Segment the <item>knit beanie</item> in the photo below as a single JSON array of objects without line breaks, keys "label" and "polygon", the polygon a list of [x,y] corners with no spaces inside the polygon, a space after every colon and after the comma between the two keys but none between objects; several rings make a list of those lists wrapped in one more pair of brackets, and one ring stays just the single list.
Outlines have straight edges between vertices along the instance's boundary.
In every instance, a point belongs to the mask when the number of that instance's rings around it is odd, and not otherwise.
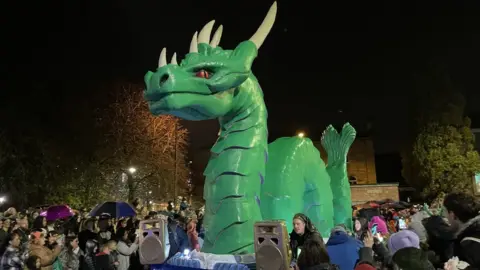
[{"label": "knit beanie", "polygon": [[420,249],[420,241],[418,236],[415,232],[408,230],[402,230],[402,231],[395,233],[391,235],[388,241],[388,247],[391,255],[393,255],[399,250],[403,248],[407,248],[409,247],[416,248]]},{"label": "knit beanie", "polygon": [[366,263],[364,263],[357,265],[355,268],[355,270],[376,270],[376,268],[371,265]]},{"label": "knit beanie", "polygon": [[374,216],[368,224],[368,228],[370,231],[374,224],[378,225],[377,226],[377,232],[383,235],[385,235],[389,232],[385,221],[379,216]]}]

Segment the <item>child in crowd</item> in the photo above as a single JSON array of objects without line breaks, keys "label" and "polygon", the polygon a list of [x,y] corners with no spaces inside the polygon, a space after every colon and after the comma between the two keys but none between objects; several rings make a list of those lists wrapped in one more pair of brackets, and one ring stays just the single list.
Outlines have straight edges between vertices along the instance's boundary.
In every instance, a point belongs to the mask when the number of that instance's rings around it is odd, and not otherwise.
[{"label": "child in crowd", "polygon": [[116,241],[112,240],[111,240],[102,246],[102,250],[96,256],[95,260],[97,269],[106,270],[116,270],[119,264],[118,259],[116,253],[116,245],[117,245]]}]

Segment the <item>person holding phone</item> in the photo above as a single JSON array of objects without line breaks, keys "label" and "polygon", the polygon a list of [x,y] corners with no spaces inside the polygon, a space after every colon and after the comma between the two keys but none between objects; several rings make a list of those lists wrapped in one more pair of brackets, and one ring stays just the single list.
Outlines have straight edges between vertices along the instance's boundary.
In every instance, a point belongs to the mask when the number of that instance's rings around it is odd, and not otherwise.
[{"label": "person holding phone", "polygon": [[369,230],[372,232],[372,227],[375,225],[376,228],[374,234],[373,233],[374,236],[379,233],[382,237],[384,237],[388,236],[389,232],[387,225],[385,221],[382,217],[378,216],[373,216],[368,225]]},{"label": "person holding phone", "polygon": [[53,265],[56,261],[58,256],[60,253],[62,248],[59,245],[55,246],[53,250],[51,250],[45,246],[45,235],[40,232],[33,232],[31,236],[29,251],[29,256],[37,256],[40,258],[42,269],[53,269]]},{"label": "person holding phone", "polygon": [[362,241],[364,245],[359,251],[359,259],[357,264],[355,268],[355,270],[376,270],[375,263],[375,261],[373,257],[373,247],[375,243],[374,237],[370,231],[367,231]]},{"label": "person holding phone", "polygon": [[398,223],[399,230],[403,230],[407,229],[407,224],[404,218],[399,218]]},{"label": "person holding phone", "polygon": [[[376,260],[374,261],[379,261],[383,262],[384,265],[390,265],[391,257],[389,254],[388,250],[385,243],[383,234],[381,232],[380,234],[379,225],[376,223],[371,223],[370,228],[368,232],[368,238],[366,243],[365,240],[363,244],[368,243],[371,248],[374,252]],[[360,256],[361,258],[362,254],[360,251]],[[372,244],[370,241],[371,239],[373,242]]]},{"label": "person holding phone", "polygon": [[138,250],[139,239],[138,235],[132,244],[128,238],[128,231],[124,228],[118,228],[116,235],[118,241],[117,245],[118,259],[119,264],[117,269],[120,270],[128,270],[130,265],[130,255]]}]

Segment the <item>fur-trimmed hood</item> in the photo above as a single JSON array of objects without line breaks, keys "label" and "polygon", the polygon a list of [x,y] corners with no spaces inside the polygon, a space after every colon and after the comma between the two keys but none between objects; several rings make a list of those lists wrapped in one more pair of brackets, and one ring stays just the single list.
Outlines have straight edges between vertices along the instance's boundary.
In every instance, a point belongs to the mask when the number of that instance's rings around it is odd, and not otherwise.
[{"label": "fur-trimmed hood", "polygon": [[471,266],[470,269],[480,269],[480,258],[478,255],[478,250],[480,250],[480,244],[477,239],[480,239],[480,215],[478,215],[471,219],[462,226],[459,230],[456,235],[456,239],[454,245],[454,255],[458,256],[459,260],[466,262]]},{"label": "fur-trimmed hood", "polygon": [[463,236],[465,232],[466,233],[470,233],[475,231],[478,233],[480,233],[480,214],[475,217],[471,219],[461,226],[459,230],[455,233],[456,237]]}]

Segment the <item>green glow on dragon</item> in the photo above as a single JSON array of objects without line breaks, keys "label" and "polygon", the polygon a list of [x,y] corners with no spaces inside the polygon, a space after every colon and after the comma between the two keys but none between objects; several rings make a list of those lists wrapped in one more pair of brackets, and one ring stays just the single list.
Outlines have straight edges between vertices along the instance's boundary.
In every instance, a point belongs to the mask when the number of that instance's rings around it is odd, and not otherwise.
[{"label": "green glow on dragon", "polygon": [[312,220],[324,237],[328,237],[335,224],[345,224],[348,228],[352,228],[350,188],[346,171],[346,155],[356,136],[355,129],[347,123],[340,134],[330,125],[322,135],[322,144],[329,156],[327,168],[310,139],[297,137],[281,138],[268,145],[267,113],[262,90],[250,67],[274,23],[278,6],[274,3],[257,31],[249,40],[242,42],[233,50],[225,50],[218,46],[223,30],[221,25],[210,40],[214,20],[206,24],[199,34],[195,33],[192,39],[189,52],[178,65],[175,53],[168,64],[165,47],[161,52],[157,71],[145,74],[145,98],[153,115],[169,114],[188,120],[218,119],[221,127],[218,139],[211,150],[211,157],[204,173],[205,177],[204,196],[206,203],[204,222],[206,234],[202,252],[221,254],[245,254],[254,252],[254,225],[257,221],[282,219],[287,221],[288,229],[292,229],[291,221],[294,214],[300,212],[307,214]]}]

